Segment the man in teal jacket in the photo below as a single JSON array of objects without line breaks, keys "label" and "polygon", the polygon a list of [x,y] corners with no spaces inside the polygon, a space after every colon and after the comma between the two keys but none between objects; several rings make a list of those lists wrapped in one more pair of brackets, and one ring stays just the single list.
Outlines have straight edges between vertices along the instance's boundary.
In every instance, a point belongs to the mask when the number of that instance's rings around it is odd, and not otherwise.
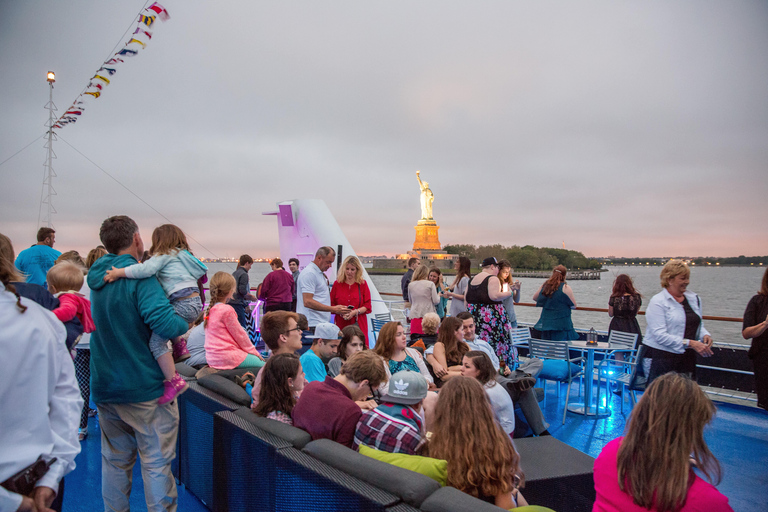
[{"label": "man in teal jacket", "polygon": [[148,511],[176,511],[177,491],[170,464],[174,458],[179,420],[178,404],[175,400],[161,407],[156,401],[163,393],[163,375],[148,346],[152,330],[172,339],[186,332],[188,325],[184,319],[176,315],[156,277],[136,280],[124,278],[109,284],[104,281],[105,272],[113,267],[122,268],[136,263],[145,248],[136,223],[127,216],[117,216],[106,219],[100,229],[100,239],[110,253],[95,262],[87,276],[91,294],[92,314],[97,330],[91,335],[91,391],[98,408],[102,435],[102,494],[106,510],[128,511],[132,471],[137,449],[140,455]]}]

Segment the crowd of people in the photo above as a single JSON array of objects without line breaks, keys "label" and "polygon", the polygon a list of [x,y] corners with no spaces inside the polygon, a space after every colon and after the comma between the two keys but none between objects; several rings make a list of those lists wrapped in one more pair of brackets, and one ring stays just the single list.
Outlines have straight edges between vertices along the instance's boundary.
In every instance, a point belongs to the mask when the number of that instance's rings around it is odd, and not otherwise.
[{"label": "crowd of people", "polygon": [[[522,291],[508,261],[486,258],[474,277],[466,257],[456,261],[457,276],[447,285],[440,270],[413,259],[402,281],[403,298],[408,304],[411,337],[399,321],[385,324],[374,341],[369,339],[367,317],[372,311],[371,294],[359,259],[349,255],[341,265],[332,287],[326,273],[337,257],[332,247],[320,247],[305,269],[292,257],[287,271],[278,257],[254,296],[248,274],[254,259],[243,254],[234,273],[216,272],[210,279],[208,300],[201,289],[208,269],[192,254],[183,231],[169,223],[154,229],[147,259],[137,224],[127,216],[114,216],[101,223],[99,245],[83,259],[74,251],[62,254],[54,250],[55,230],[40,228],[37,244],[15,256],[10,239],[0,234],[0,294],[1,350],[12,359],[0,382],[7,415],[0,419],[0,445],[7,446],[21,425],[33,425],[33,441],[0,455],[0,510],[60,510],[65,475],[74,468],[74,458],[87,431],[91,400],[97,405],[102,441],[102,496],[107,510],[128,510],[133,462],[141,456],[148,510],[173,510],[178,495],[170,467],[175,454],[179,415],[176,398],[189,387],[175,368],[181,362],[199,369],[198,375],[233,369],[242,369],[236,380],[250,393],[254,414],[307,430],[314,439],[327,438],[354,449],[363,447],[409,455],[423,455],[447,461],[449,486],[508,509],[527,504],[520,490],[524,480],[514,443],[516,405],[535,435],[550,435],[533,386],[542,366],[541,360],[520,358],[510,336],[517,323],[514,307]],[[633,414],[625,437],[609,442],[595,463],[596,510],[692,510],[703,499],[716,511],[730,510],[725,497],[690,469],[694,464],[711,483],[719,479],[719,467],[700,433],[714,415],[714,406],[695,383],[695,355],[712,356],[712,337],[703,325],[701,299],[687,288],[691,272],[683,262],[672,259],[661,271],[662,291],[652,297],[646,311],[648,327],[643,338],[636,317],[643,300],[628,275],[617,276],[609,302],[612,330],[636,333],[642,338],[640,367],[646,372],[648,387]],[[570,313],[577,303],[564,266],[558,266],[533,296],[542,313],[536,328],[546,340],[576,340]],[[758,294],[751,300],[744,316],[743,337],[754,339],[748,356],[754,361],[759,406],[766,409],[768,370],[768,271]],[[250,302],[259,299],[265,304],[258,331],[266,351],[258,351],[250,334]],[[15,473],[42,464],[45,468],[32,488],[13,487]],[[25,397],[11,391],[24,382]],[[35,338],[34,350],[19,342]],[[650,471],[663,465],[669,472]]]}]

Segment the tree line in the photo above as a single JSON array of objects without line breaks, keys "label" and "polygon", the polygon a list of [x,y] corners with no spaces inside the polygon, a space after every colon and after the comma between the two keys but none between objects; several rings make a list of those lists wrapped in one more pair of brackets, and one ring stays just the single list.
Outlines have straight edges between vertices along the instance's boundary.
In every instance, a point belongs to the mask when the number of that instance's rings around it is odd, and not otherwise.
[{"label": "tree line", "polygon": [[[743,255],[736,257],[685,257],[682,259],[689,260],[694,264],[698,266],[717,265],[730,265],[747,266],[763,264],[768,266],[768,256],[752,256],[748,257]],[[622,265],[624,264],[633,265],[633,264],[640,265],[652,264],[663,265],[671,258],[601,258],[598,260],[604,264]]]},{"label": "tree line", "polygon": [[588,258],[578,251],[554,248],[540,248],[528,245],[522,247],[515,245],[508,248],[500,244],[488,245],[453,244],[444,246],[443,250],[448,253],[467,257],[473,260],[481,261],[487,257],[493,256],[500,260],[505,259],[509,260],[513,268],[517,270],[551,270],[560,263],[570,270],[583,269],[599,269],[603,266],[598,260]]}]

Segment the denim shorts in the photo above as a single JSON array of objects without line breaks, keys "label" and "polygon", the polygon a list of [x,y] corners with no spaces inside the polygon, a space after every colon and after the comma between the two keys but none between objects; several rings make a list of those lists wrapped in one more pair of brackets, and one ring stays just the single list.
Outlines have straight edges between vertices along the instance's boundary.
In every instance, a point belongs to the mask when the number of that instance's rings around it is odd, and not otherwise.
[{"label": "denim shorts", "polygon": [[[174,293],[169,298],[176,313],[190,323],[194,322],[198,317],[202,309],[202,302],[200,296],[181,299],[174,299],[174,297],[186,297],[191,294],[200,292],[197,288],[186,288]],[[153,355],[156,359],[166,353],[171,352],[168,343],[168,338],[153,332],[149,342],[149,347]]]}]

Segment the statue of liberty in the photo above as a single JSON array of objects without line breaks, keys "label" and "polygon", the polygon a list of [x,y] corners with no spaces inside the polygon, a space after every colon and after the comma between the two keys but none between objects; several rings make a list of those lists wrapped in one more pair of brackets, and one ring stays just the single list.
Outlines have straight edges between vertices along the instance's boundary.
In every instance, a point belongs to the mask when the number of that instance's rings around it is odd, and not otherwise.
[{"label": "statue of liberty", "polygon": [[421,209],[422,215],[421,220],[433,220],[432,213],[432,204],[434,199],[434,195],[429,187],[429,182],[422,182],[419,169],[416,172],[421,191],[420,198]]}]

